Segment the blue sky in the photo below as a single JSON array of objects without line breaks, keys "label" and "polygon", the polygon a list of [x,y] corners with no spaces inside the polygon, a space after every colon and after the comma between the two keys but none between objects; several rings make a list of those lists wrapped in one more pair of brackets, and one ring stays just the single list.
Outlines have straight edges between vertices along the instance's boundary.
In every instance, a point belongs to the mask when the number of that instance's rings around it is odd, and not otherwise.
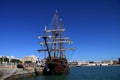
[{"label": "blue sky", "polygon": [[[66,31],[65,35],[70,37],[74,42],[75,43],[71,46],[76,48],[76,49],[72,55],[72,52],[67,53],[68,58],[71,60],[85,60],[89,61],[94,60],[96,61],[110,59],[117,59],[120,55],[120,1],[118,0],[0,0],[0,55],[17,56],[15,57],[21,58],[24,56],[34,55],[38,56],[43,57],[43,54],[38,53],[36,50],[40,48],[39,41],[37,38],[38,35],[42,35],[43,33],[42,29],[43,30],[45,25],[50,25],[55,11],[57,8],[59,16],[63,19],[63,23],[66,30]],[[72,57],[70,59],[71,54],[72,56]]]}]

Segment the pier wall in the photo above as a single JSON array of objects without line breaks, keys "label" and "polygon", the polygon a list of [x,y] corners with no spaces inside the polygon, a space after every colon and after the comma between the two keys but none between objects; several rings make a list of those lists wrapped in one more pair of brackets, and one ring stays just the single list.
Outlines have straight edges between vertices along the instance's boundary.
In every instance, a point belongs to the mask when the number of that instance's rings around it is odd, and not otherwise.
[{"label": "pier wall", "polygon": [[31,67],[23,69],[16,68],[16,66],[7,66],[7,65],[3,67],[0,66],[0,80],[11,80],[21,77],[34,76],[35,75],[35,71],[33,67]]}]

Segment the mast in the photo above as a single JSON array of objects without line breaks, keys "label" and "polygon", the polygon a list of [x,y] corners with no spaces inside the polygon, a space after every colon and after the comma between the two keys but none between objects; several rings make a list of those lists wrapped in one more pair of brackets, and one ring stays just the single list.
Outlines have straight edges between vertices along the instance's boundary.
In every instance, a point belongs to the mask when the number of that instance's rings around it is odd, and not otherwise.
[{"label": "mast", "polygon": [[[63,43],[60,43],[60,58],[64,57],[63,56],[63,51],[61,50],[63,47]],[[62,19],[60,19],[60,29],[62,29]],[[62,31],[60,31],[60,40],[62,40]]]},{"label": "mast", "polygon": [[[47,38],[50,38],[50,36],[47,36],[46,33],[46,27],[45,25],[44,36],[38,36],[39,40],[41,38],[43,38],[47,49],[45,50],[48,51],[48,55],[49,59],[51,59],[51,55],[50,52],[47,41]],[[44,50],[38,50],[39,52],[42,51],[46,51]]]},{"label": "mast", "polygon": [[43,38],[45,42],[46,48],[47,46],[48,56],[50,60],[51,58],[51,56],[49,48],[47,42],[47,37],[45,35]]},{"label": "mast", "polygon": [[[55,58],[57,54],[56,53],[56,38],[58,35],[57,31],[53,32],[54,40],[53,41],[55,42],[54,45],[54,51],[55,49],[54,53],[54,56]],[[57,29],[57,27],[58,15],[57,10],[56,10],[54,18],[54,27],[53,25],[55,31]]]}]

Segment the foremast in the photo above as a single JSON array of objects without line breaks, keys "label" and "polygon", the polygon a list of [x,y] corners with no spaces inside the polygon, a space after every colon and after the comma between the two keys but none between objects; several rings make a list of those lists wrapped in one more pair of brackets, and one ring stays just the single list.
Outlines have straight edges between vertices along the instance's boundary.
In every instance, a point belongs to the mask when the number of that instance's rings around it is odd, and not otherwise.
[{"label": "foremast", "polygon": [[[58,17],[59,19],[58,14],[56,10],[54,17],[54,20],[53,29],[47,29],[47,27],[45,27],[44,34],[43,36],[38,36],[39,40],[41,38],[43,38],[44,41],[42,42],[40,42],[40,44],[45,46],[45,49],[42,49],[38,50],[39,52],[44,51],[44,52],[48,52],[48,58],[51,59],[51,57],[58,58],[65,58],[64,54],[65,50],[75,50],[75,48],[66,48],[65,49],[64,44],[70,44],[74,42],[68,38],[64,38],[63,36],[63,32],[66,30],[62,27],[62,19],[59,20]],[[53,56],[52,54],[53,52]]]}]

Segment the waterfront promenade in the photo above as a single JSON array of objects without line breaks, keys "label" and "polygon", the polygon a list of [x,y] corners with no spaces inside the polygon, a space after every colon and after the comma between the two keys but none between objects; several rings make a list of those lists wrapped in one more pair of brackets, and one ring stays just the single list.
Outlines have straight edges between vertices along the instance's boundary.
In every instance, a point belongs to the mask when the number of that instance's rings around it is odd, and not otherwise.
[{"label": "waterfront promenade", "polygon": [[12,80],[14,77],[14,79],[20,77],[26,77],[32,75],[36,75],[34,74],[35,72],[33,67],[29,67],[25,69],[20,69],[15,67],[17,66],[13,65],[3,65],[5,66],[0,66],[0,80],[9,80],[7,79]]}]

